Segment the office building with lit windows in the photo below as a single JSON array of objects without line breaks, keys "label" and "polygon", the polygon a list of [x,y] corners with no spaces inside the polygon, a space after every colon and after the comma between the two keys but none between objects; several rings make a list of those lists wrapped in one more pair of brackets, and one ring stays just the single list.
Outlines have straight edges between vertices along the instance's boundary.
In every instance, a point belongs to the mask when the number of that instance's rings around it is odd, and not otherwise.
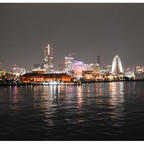
[{"label": "office building with lit windows", "polygon": [[72,65],[74,61],[74,59],[75,58],[71,57],[67,56],[69,57],[65,57],[64,62],[64,69],[66,73],[71,73],[72,69]]},{"label": "office building with lit windows", "polygon": [[42,68],[46,69],[46,72],[49,73],[53,72],[54,68],[53,55],[53,45],[51,44],[47,44],[49,45],[45,46],[44,51],[44,59],[42,64]]}]

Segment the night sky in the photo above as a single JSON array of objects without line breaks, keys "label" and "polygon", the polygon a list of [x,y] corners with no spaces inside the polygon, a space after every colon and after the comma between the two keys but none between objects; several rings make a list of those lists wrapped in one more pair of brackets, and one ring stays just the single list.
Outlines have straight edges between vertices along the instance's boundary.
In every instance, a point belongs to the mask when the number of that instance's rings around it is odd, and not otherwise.
[{"label": "night sky", "polygon": [[101,65],[111,64],[113,58],[117,53],[120,57],[123,65],[144,65],[144,4],[47,4],[2,4],[1,2],[0,7],[0,61],[3,65],[3,66],[8,68],[15,64],[18,66],[23,67],[30,69],[35,64],[40,63],[43,59],[43,48],[46,43],[51,42],[54,44],[54,55],[55,63],[64,59],[64,57],[70,54],[78,60],[82,60],[86,63],[97,63],[97,56],[101,57]]}]

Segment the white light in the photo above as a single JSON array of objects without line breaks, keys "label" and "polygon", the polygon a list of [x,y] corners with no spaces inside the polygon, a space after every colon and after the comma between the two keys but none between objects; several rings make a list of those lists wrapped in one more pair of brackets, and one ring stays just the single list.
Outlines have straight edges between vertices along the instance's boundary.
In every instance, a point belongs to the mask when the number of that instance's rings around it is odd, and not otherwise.
[{"label": "white light", "polygon": [[120,71],[120,73],[123,73],[123,69],[121,61],[118,55],[116,55],[113,60],[112,65],[112,69],[111,73],[115,73],[114,72],[116,68],[116,64],[118,63],[118,67]]},{"label": "white light", "polygon": [[50,52],[50,45],[48,43],[48,56]]}]

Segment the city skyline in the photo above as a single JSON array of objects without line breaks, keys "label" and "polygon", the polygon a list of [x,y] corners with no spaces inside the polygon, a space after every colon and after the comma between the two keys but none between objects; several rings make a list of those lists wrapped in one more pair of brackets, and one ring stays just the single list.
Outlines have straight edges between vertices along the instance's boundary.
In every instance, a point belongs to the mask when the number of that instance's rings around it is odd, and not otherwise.
[{"label": "city skyline", "polygon": [[0,3],[0,98],[0,141],[79,141],[83,142],[90,141],[139,141],[144,140],[143,132],[144,128],[144,57],[144,47],[144,3],[90,3],[91,1],[87,3],[56,3],[52,1],[48,3],[44,3],[40,1],[39,3]]},{"label": "city skyline", "polygon": [[102,65],[111,64],[113,58],[117,53],[121,58],[124,66],[129,65],[144,65],[143,60],[143,39],[142,35],[144,30],[143,27],[144,20],[142,19],[143,15],[144,4],[0,4],[0,16],[1,20],[0,27],[1,31],[0,36],[0,46],[1,48],[0,61],[3,65],[7,66],[11,66],[14,64],[30,69],[33,65],[42,61],[43,57],[43,52],[44,44],[50,41],[54,44],[54,59],[56,62],[64,60],[64,57],[70,54],[70,53],[74,53],[74,57],[78,58],[86,63],[97,63],[97,56],[100,56]]}]

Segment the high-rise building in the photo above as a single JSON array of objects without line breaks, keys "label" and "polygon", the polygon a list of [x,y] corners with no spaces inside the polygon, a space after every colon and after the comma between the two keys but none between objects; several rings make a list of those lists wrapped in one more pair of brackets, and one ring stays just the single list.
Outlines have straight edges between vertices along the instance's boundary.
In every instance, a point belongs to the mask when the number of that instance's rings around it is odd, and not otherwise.
[{"label": "high-rise building", "polygon": [[64,63],[65,62],[62,61],[58,62],[59,71],[64,71]]},{"label": "high-rise building", "polygon": [[120,57],[117,55],[116,55],[113,60],[112,64],[112,68],[111,73],[119,74],[124,72],[121,61]]},{"label": "high-rise building", "polygon": [[82,72],[86,70],[84,62],[80,61],[74,61],[72,65],[72,69],[74,73],[74,77],[81,78],[82,76]]},{"label": "high-rise building", "polygon": [[70,73],[72,70],[72,65],[74,61],[74,58],[69,56],[67,57],[65,57],[64,64],[64,68],[65,72]]},{"label": "high-rise building", "polygon": [[53,56],[53,48],[52,44],[48,44],[44,49],[44,59],[42,64],[42,68],[46,69],[47,72],[50,73],[48,72],[53,72],[54,67]]}]

